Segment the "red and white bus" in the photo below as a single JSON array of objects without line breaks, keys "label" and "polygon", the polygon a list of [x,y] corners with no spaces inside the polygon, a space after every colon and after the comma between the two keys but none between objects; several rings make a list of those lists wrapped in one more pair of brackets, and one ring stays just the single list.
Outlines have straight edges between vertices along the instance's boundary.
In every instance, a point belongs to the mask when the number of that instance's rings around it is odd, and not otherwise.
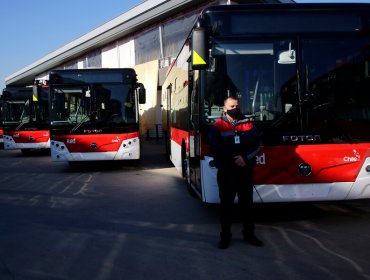
[{"label": "red and white bus", "polygon": [[3,103],[3,133],[4,149],[9,150],[20,149],[24,153],[28,153],[32,150],[46,149],[50,149],[50,135],[48,119],[48,89],[35,84],[34,88],[39,88],[38,95],[34,94],[34,91],[32,87],[8,87],[3,90],[1,98]]},{"label": "red and white bus", "polygon": [[118,160],[138,160],[140,156],[139,105],[145,103],[145,90],[142,84],[138,84],[135,70],[128,69],[86,69],[64,70],[54,70],[49,73],[50,101],[51,149],[52,161],[66,161],[70,162],[83,161]]},{"label": "red and white bus", "polygon": [[162,88],[163,122],[167,132],[167,151],[172,162],[185,178],[192,191],[199,195],[204,202],[219,203],[216,173],[212,155],[207,147],[209,126],[221,115],[224,97],[237,95],[243,113],[253,119],[263,135],[263,148],[258,156],[254,179],[254,202],[280,202],[339,200],[370,198],[370,4],[265,4],[260,5],[225,5],[206,8],[199,17],[176,60],[170,68]]}]

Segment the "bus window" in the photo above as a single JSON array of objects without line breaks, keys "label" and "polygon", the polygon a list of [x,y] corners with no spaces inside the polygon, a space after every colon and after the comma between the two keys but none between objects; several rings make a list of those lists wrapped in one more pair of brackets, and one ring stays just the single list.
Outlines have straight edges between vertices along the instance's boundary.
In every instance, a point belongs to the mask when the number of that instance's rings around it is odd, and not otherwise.
[{"label": "bus window", "polygon": [[370,82],[365,70],[366,62],[370,56],[369,38],[352,38],[341,37],[323,38],[309,38],[302,40],[302,48],[303,60],[305,68],[305,80],[307,84],[307,93],[304,99],[304,119],[305,129],[309,131],[316,131],[321,134],[324,142],[332,143],[355,142],[370,141],[370,98],[368,93],[370,90]]},{"label": "bus window", "polygon": [[205,94],[205,109],[206,119],[213,119],[220,116],[223,105],[223,101],[226,96],[235,96],[239,98],[242,112],[246,115],[254,115],[257,121],[273,121],[283,114],[290,110],[292,106],[297,104],[297,95],[292,83],[296,85],[296,66],[291,60],[290,63],[281,63],[281,53],[294,49],[294,45],[292,40],[283,40],[279,41],[249,43],[227,42],[217,42],[212,49],[211,70],[206,73],[207,90]]}]

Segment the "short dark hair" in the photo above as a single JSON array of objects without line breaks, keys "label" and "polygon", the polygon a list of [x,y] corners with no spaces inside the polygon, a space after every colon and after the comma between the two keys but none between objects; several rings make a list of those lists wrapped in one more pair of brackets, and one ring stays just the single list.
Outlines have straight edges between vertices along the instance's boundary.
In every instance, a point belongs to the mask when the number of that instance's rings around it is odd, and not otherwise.
[{"label": "short dark hair", "polygon": [[224,105],[225,105],[227,100],[229,99],[239,101],[239,99],[237,97],[233,96],[229,96],[225,98],[224,99]]}]

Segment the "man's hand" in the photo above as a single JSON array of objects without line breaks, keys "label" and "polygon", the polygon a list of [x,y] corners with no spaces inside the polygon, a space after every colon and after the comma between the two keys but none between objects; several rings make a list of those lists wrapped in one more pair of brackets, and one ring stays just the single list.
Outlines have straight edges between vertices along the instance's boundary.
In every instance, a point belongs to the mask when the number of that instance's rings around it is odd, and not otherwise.
[{"label": "man's hand", "polygon": [[235,156],[234,159],[235,164],[240,167],[245,167],[247,164],[241,155],[237,155],[239,156]]}]

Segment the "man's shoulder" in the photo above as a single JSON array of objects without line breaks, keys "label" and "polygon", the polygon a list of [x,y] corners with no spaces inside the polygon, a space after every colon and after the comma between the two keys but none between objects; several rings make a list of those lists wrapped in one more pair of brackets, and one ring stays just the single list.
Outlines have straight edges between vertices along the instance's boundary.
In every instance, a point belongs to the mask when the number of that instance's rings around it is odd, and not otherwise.
[{"label": "man's shoulder", "polygon": [[249,121],[244,121],[246,122],[241,121],[243,122],[238,122],[237,127],[238,125],[238,130],[248,131],[256,129],[255,128],[254,123]]},{"label": "man's shoulder", "polygon": [[221,131],[229,129],[233,126],[232,125],[221,118],[219,119],[218,119],[214,122],[212,126],[216,128]]}]

